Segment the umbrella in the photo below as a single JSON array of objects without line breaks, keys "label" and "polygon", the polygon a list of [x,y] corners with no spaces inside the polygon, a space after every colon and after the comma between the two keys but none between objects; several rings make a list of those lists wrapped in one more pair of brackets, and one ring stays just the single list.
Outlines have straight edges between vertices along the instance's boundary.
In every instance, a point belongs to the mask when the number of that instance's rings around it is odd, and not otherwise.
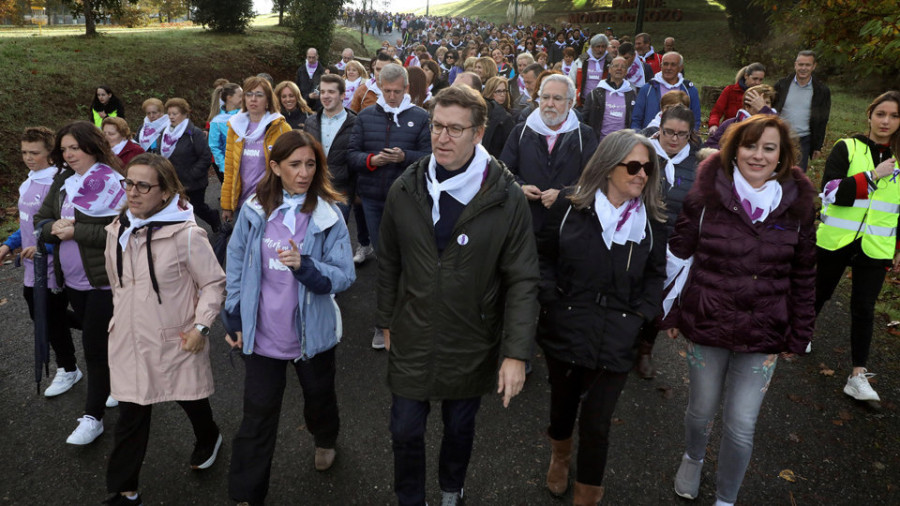
[{"label": "umbrella", "polygon": [[54,315],[47,315],[49,294],[48,283],[48,256],[46,247],[40,233],[45,224],[53,221],[49,219],[40,222],[36,228],[35,234],[37,238],[36,250],[33,258],[34,264],[34,312],[35,346],[34,350],[35,366],[35,378],[38,394],[40,390],[42,373],[49,377],[49,339],[48,318]]}]

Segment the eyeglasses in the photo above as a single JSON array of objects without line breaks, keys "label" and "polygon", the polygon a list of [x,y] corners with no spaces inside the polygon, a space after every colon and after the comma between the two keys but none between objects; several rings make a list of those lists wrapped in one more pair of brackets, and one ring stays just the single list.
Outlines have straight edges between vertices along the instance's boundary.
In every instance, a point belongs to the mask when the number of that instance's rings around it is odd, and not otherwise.
[{"label": "eyeglasses", "polygon": [[148,194],[152,188],[160,186],[159,184],[153,185],[149,184],[145,182],[135,182],[127,178],[120,181],[121,186],[125,191],[129,191],[136,187],[139,194]]},{"label": "eyeglasses", "polygon": [[493,92],[495,94],[506,94],[508,90],[504,89],[498,89]]},{"label": "eyeglasses", "polygon": [[243,96],[247,98],[265,98],[266,94],[263,92],[244,92]]},{"label": "eyeglasses", "polygon": [[692,133],[689,131],[677,132],[667,128],[661,129],[661,134],[671,138],[678,139],[688,139]]},{"label": "eyeglasses", "polygon": [[439,123],[433,122],[429,124],[429,128],[432,133],[438,137],[446,130],[448,134],[451,138],[457,138],[461,137],[465,130],[470,128],[474,128],[474,126],[463,127],[456,125],[443,125]]},{"label": "eyeglasses", "polygon": [[654,165],[652,161],[649,161],[643,164],[637,161],[629,161],[631,162],[617,164],[617,166],[625,166],[629,175],[636,175],[643,169],[648,178],[653,172]]}]

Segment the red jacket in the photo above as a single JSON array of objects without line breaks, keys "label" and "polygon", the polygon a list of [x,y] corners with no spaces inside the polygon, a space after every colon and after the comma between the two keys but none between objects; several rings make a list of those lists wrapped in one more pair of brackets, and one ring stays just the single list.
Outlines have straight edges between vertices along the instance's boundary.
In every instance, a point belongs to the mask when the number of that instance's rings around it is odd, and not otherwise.
[{"label": "red jacket", "polygon": [[[650,65],[654,73],[654,74],[660,72],[661,70],[662,59],[663,55],[658,53],[654,51],[647,60],[641,60]],[[653,77],[649,75],[648,80],[649,82],[649,77]]]},{"label": "red jacket", "polygon": [[123,170],[131,160],[134,157],[145,152],[143,148],[138,144],[129,140],[119,154],[118,157],[122,163]]},{"label": "red jacket", "polygon": [[724,88],[711,111],[708,123],[709,126],[718,126],[724,121],[735,117],[739,109],[743,108],[743,98],[745,91],[739,84],[733,84]]}]

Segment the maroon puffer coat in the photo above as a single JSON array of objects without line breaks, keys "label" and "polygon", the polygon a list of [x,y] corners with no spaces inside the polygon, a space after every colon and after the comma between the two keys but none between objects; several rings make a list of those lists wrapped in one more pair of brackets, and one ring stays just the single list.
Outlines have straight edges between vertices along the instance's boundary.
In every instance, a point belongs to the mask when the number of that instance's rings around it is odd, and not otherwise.
[{"label": "maroon puffer coat", "polygon": [[752,224],[733,191],[733,184],[723,170],[718,156],[712,156],[699,167],[697,180],[690,191],[669,242],[671,252],[682,259],[694,254],[694,262],[680,300],[665,320],[663,328],[677,327],[690,340],[699,344],[724,348],[739,352],[777,353],[784,351],[803,353],[813,333],[815,318],[813,305],[815,292],[815,238],[813,200],[816,193],[811,183],[799,169],[793,168],[790,176],[782,183],[783,195],[781,203],[763,222]]}]

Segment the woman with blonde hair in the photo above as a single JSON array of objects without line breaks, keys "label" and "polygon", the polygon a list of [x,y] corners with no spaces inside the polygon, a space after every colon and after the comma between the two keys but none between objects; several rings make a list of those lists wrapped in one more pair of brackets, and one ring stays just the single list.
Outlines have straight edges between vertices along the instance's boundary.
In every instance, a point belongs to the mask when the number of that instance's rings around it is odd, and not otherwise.
[{"label": "woman with blonde hair", "polygon": [[497,65],[490,56],[485,56],[478,58],[473,67],[473,71],[481,78],[482,82],[485,82],[489,79],[498,75],[497,69]]},{"label": "woman with blonde hair", "polygon": [[509,84],[508,80],[499,76],[494,76],[487,80],[482,95],[488,105],[488,123],[482,140],[482,144],[492,156],[499,157],[502,152],[510,133],[515,125],[509,110],[510,103],[508,90]]},{"label": "woman with blonde hair", "polygon": [[280,83],[275,87],[274,92],[279,101],[281,108],[281,113],[285,118],[292,129],[303,129],[305,124],[306,119],[314,113],[303,98],[297,85],[292,81],[287,80]]}]

